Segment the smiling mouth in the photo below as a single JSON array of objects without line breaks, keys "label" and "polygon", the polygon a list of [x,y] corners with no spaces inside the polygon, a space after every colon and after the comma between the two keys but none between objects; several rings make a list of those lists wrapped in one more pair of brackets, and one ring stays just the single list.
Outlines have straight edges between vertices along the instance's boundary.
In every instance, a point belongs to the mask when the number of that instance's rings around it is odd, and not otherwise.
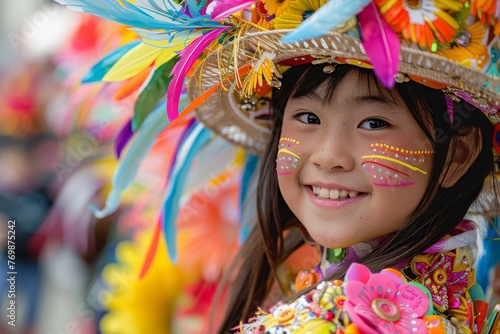
[{"label": "smiling mouth", "polygon": [[359,192],[351,190],[339,189],[335,189],[323,188],[315,186],[311,186],[312,189],[314,194],[318,197],[324,199],[331,199],[335,200],[340,199],[345,199],[354,198],[362,194],[364,194]]}]

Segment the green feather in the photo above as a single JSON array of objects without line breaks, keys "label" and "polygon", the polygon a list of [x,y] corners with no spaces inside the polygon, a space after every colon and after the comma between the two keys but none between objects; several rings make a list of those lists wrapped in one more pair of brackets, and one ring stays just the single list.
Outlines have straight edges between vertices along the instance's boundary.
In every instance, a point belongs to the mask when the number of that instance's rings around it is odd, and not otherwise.
[{"label": "green feather", "polygon": [[143,122],[162,98],[166,95],[168,86],[173,77],[170,74],[174,66],[180,57],[176,56],[155,70],[151,78],[140,94],[134,107],[134,115],[132,121],[132,129],[135,133],[139,129]]}]

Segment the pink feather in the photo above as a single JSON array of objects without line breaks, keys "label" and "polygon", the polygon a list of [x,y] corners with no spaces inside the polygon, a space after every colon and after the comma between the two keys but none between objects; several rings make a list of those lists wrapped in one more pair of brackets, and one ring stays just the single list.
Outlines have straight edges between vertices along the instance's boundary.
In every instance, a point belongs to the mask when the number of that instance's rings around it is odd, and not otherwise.
[{"label": "pink feather", "polygon": [[214,9],[211,14],[211,18],[214,20],[219,20],[223,19],[236,12],[243,10],[248,7],[255,3],[255,0],[218,0]]},{"label": "pink feather", "polygon": [[388,88],[392,88],[395,83],[395,75],[397,75],[400,50],[400,42],[398,36],[389,26],[382,16],[374,3],[370,2],[357,16],[361,28],[362,44],[374,68],[374,71],[380,81]]},{"label": "pink feather", "polygon": [[167,115],[170,121],[174,120],[178,115],[179,102],[185,77],[197,59],[206,47],[212,43],[221,33],[230,27],[223,27],[211,31],[199,37],[190,43],[184,50],[180,52],[180,60],[176,63],[171,72],[173,78],[170,83],[167,92]]}]

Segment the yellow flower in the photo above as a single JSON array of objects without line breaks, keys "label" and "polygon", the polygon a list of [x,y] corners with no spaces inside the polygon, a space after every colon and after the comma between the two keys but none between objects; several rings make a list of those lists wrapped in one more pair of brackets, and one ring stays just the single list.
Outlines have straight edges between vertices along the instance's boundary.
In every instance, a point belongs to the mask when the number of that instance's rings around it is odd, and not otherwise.
[{"label": "yellow flower", "polygon": [[464,66],[481,70],[485,63],[489,60],[489,56],[487,48],[482,42],[486,31],[484,24],[478,21],[459,33],[454,44],[451,48],[435,52],[438,54],[460,63]]},{"label": "yellow flower", "polygon": [[154,259],[149,270],[143,278],[139,280],[139,274],[150,245],[152,233],[149,232],[138,236],[133,243],[128,241],[121,242],[116,249],[118,263],[109,264],[103,270],[102,277],[110,288],[102,294],[105,306],[109,312],[101,319],[100,328],[102,332],[107,334],[170,333],[170,324],[172,319],[174,304],[183,284],[181,272],[169,261],[163,237],[160,237],[158,248]]},{"label": "yellow flower", "polygon": [[275,24],[275,29],[291,29],[295,28],[311,15],[318,9],[325,4],[327,0],[301,0],[297,1],[291,1],[289,5],[286,7],[281,15],[276,15]]}]

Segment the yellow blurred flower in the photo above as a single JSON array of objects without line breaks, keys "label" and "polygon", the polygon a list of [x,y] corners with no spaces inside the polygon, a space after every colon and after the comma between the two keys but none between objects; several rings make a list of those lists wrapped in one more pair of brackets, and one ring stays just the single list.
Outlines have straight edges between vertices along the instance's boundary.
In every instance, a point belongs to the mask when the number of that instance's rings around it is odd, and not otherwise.
[{"label": "yellow blurred flower", "polygon": [[126,241],[120,243],[116,249],[117,263],[107,265],[102,272],[103,279],[110,286],[109,290],[103,294],[104,303],[109,313],[104,316],[100,323],[100,328],[103,333],[110,334],[171,333],[170,328],[174,306],[174,304],[183,284],[183,278],[181,272],[169,260],[163,237],[160,237],[158,248],[156,254],[149,270],[143,278],[139,280],[139,274],[151,242],[152,230],[138,235],[137,239],[132,242]]}]

